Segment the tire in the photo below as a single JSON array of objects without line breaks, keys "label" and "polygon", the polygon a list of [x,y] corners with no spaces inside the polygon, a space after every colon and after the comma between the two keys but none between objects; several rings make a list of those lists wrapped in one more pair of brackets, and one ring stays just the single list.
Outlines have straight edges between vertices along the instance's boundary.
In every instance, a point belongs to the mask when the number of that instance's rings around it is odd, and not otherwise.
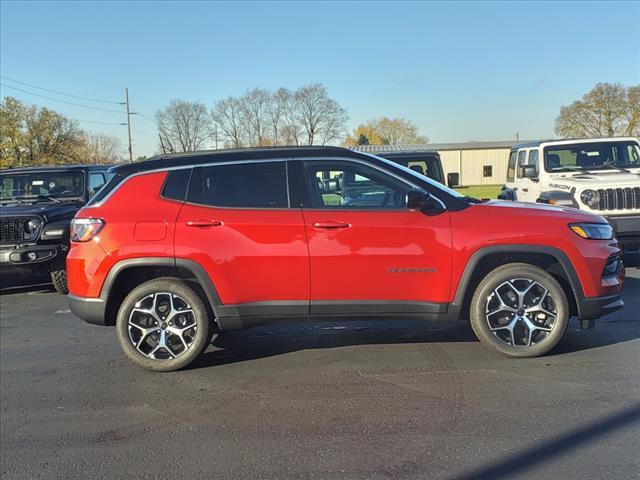
[{"label": "tire", "polygon": [[472,328],[479,340],[490,349],[512,358],[529,358],[544,355],[558,343],[566,331],[569,319],[569,305],[565,292],[555,278],[539,267],[522,263],[512,263],[497,268],[489,273],[478,285],[471,302],[470,316]]},{"label": "tire", "polygon": [[212,329],[211,320],[202,298],[183,281],[173,278],[158,278],[146,282],[133,289],[126,297],[120,306],[116,321],[117,338],[124,353],[134,363],[144,369],[157,372],[167,372],[182,369],[198,358],[210,343]]},{"label": "tire", "polygon": [[66,270],[62,269],[63,270],[54,270],[50,271],[50,275],[52,283],[54,288],[57,292],[65,295],[69,293],[67,281],[67,274]]}]

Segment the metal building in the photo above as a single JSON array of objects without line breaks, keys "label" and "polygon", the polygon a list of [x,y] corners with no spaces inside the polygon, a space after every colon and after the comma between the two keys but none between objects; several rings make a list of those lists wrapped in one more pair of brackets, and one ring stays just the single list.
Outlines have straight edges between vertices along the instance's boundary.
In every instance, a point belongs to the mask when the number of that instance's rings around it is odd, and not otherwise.
[{"label": "metal building", "polygon": [[501,184],[505,182],[508,159],[512,145],[523,142],[514,140],[511,141],[452,143],[411,144],[399,145],[366,145],[354,147],[354,150],[371,153],[397,151],[437,151],[440,155],[442,162],[446,179],[448,173],[459,172],[461,186]]}]

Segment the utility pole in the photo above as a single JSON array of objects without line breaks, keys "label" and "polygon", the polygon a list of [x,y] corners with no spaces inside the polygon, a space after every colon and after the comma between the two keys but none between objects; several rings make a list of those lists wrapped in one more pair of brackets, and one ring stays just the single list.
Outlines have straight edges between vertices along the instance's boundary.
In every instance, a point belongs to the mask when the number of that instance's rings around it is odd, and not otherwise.
[{"label": "utility pole", "polygon": [[128,92],[128,88],[125,88],[125,99],[127,115],[128,138],[128,143],[129,159],[130,163],[133,163],[132,149],[131,130],[131,122],[130,118],[132,113],[130,112]]}]

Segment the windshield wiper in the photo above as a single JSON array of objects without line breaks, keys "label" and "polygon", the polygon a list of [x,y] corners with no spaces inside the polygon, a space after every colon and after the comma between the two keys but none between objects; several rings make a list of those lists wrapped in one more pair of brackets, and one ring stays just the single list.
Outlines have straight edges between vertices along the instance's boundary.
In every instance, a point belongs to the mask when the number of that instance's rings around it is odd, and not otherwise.
[{"label": "windshield wiper", "polygon": [[51,196],[42,194],[41,194],[36,195],[24,196],[13,197],[20,200],[38,199],[43,200],[41,199],[52,201],[56,203],[61,203],[61,200]]}]

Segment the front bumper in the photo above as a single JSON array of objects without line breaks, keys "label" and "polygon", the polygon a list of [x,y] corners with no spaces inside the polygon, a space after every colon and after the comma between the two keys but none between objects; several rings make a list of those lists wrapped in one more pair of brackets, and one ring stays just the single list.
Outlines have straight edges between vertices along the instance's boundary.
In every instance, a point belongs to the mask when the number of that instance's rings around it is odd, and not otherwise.
[{"label": "front bumper", "polygon": [[608,296],[584,298],[578,301],[578,305],[579,319],[584,322],[597,319],[614,312],[623,308],[624,304],[622,297],[622,293]]},{"label": "front bumper", "polygon": [[2,245],[0,248],[0,265],[4,268],[12,267],[21,268],[35,267],[41,264],[52,261],[61,254],[62,248],[60,245]]},{"label": "front bumper", "polygon": [[68,296],[68,302],[71,312],[81,319],[92,324],[104,326],[106,325],[106,303],[104,299],[100,298],[91,298],[81,297],[70,294]]},{"label": "front bumper", "polygon": [[640,253],[640,215],[627,215],[625,216],[608,216],[606,217],[613,229],[622,249],[625,254],[630,253]]}]

